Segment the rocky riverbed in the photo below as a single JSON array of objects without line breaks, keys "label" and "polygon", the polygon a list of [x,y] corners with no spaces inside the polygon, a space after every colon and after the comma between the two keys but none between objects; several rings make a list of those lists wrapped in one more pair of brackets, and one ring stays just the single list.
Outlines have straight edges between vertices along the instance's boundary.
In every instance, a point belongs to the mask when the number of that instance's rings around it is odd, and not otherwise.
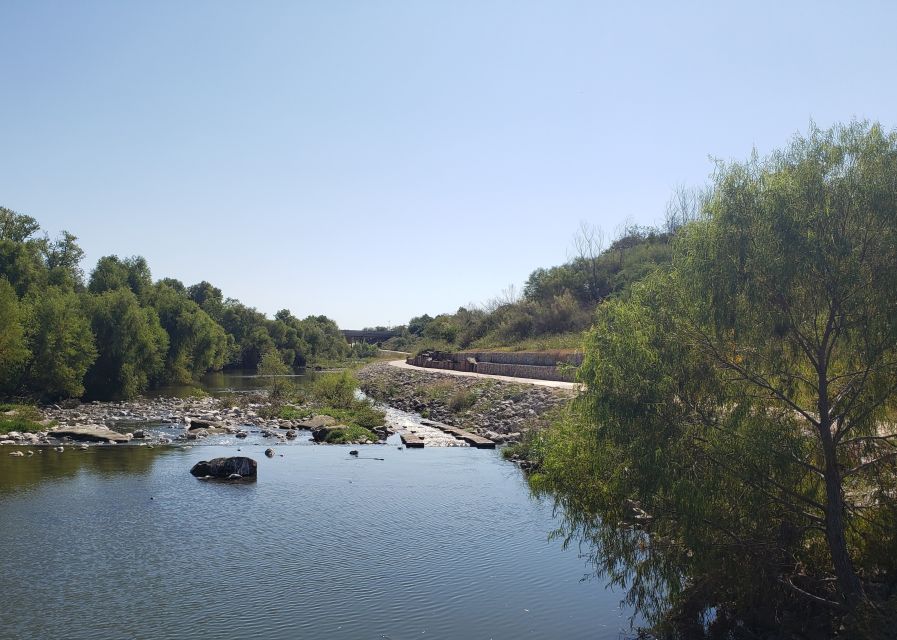
[{"label": "rocky riverbed", "polygon": [[516,442],[527,430],[542,428],[547,421],[546,413],[570,400],[576,393],[571,390],[545,387],[486,379],[455,376],[431,371],[421,372],[393,367],[384,362],[364,367],[356,373],[363,391],[374,400],[405,411],[418,413],[428,418],[463,428],[497,442]]},{"label": "rocky riverbed", "polygon": [[218,435],[228,435],[241,440],[252,434],[281,441],[297,439],[300,430],[313,431],[316,425],[315,418],[331,419],[325,416],[304,420],[290,420],[262,417],[261,412],[265,405],[263,398],[234,407],[214,397],[197,398],[141,398],[125,402],[94,402],[68,406],[52,405],[40,408],[47,429],[33,432],[10,432],[0,436],[0,445],[54,446],[69,443],[123,444],[131,442],[143,444],[165,444],[195,441]]}]

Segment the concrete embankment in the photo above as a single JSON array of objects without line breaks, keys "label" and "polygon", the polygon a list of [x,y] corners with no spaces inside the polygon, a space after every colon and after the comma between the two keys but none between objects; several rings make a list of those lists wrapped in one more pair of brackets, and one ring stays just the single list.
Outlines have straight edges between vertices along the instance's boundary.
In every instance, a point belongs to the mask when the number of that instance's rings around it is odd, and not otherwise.
[{"label": "concrete embankment", "polygon": [[428,351],[407,359],[407,364],[421,367],[471,373],[542,380],[561,381],[573,381],[575,368],[582,364],[582,354],[575,351],[507,352],[470,351],[454,352]]},{"label": "concrete embankment", "polygon": [[547,421],[547,413],[571,399],[576,391],[572,389],[503,382],[499,380],[443,374],[429,370],[425,371],[393,367],[385,363],[366,366],[357,373],[363,391],[372,398],[387,405],[406,411],[415,412],[426,418],[457,427],[500,443],[517,441],[526,430],[543,427]]}]

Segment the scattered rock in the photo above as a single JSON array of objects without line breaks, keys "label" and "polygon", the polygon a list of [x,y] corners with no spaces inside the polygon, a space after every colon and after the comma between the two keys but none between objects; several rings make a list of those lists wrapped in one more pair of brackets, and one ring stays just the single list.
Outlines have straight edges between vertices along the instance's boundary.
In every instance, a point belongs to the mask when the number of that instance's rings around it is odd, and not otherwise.
[{"label": "scattered rock", "polygon": [[222,424],[210,420],[192,417],[188,417],[188,430],[203,429],[211,429],[222,428]]},{"label": "scattered rock", "polygon": [[275,455],[275,451],[273,449],[269,448],[267,450],[266,448],[265,455],[270,458],[271,458]]},{"label": "scattered rock", "polygon": [[[571,399],[576,394],[574,390],[441,374],[433,370],[424,372],[393,367],[384,362],[364,367],[357,372],[361,388],[369,397],[401,410],[419,413],[428,418],[484,436],[496,442],[513,442],[519,440],[525,431],[543,428],[548,422],[546,413]],[[453,406],[451,399],[462,395],[472,398],[472,404],[464,403],[461,407]]]},{"label": "scattered rock", "polygon": [[14,451],[9,454],[9,455],[15,457],[24,457],[25,454],[21,451]]},{"label": "scattered rock", "polygon": [[[83,404],[65,402],[41,408],[44,417],[43,424],[59,424],[63,428],[91,426],[105,426],[116,430],[116,425],[124,422],[135,423],[131,429],[136,439],[156,440],[157,436],[146,427],[150,426],[163,425],[173,429],[186,424],[186,431],[206,429],[210,433],[236,433],[258,422],[257,405],[249,404],[239,407],[225,406],[221,400],[213,397],[189,398],[174,398],[156,397],[114,402],[95,402]],[[271,419],[266,422],[266,427],[271,430],[289,429],[296,425],[290,420]],[[138,431],[143,431],[145,437],[141,438]],[[15,440],[2,436],[11,441]]]},{"label": "scattered rock", "polygon": [[360,453],[356,450],[351,450],[349,453],[350,456],[358,456],[359,454]]},{"label": "scattered rock", "polygon": [[96,425],[82,425],[84,426],[64,427],[60,427],[49,432],[52,437],[59,438],[65,437],[80,441],[107,442],[127,442],[131,439],[125,435],[115,432],[107,427]]}]

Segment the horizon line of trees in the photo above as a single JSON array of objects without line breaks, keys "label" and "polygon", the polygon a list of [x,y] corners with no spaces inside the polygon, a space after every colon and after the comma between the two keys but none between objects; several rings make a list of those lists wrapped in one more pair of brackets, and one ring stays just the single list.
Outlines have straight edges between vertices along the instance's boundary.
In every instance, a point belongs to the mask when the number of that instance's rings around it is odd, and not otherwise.
[{"label": "horizon line of trees", "polygon": [[40,224],[33,218],[0,206],[0,396],[52,400],[67,398],[109,399],[133,397],[154,386],[192,382],[206,372],[230,368],[256,369],[265,354],[273,351],[285,365],[299,368],[315,361],[341,359],[351,352],[336,323],[325,316],[311,316],[300,320],[284,308],[272,319],[235,299],[224,297],[220,289],[205,281],[189,286],[169,277],[154,282],[144,257],[103,256],[86,279],[80,263],[85,255],[73,234],[65,230],[56,241],[40,234]]}]

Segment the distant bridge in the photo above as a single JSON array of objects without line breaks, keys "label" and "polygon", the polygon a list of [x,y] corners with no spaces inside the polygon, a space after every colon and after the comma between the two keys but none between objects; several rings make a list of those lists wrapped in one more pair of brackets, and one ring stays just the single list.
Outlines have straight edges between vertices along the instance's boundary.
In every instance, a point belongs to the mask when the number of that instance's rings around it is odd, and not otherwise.
[{"label": "distant bridge", "polygon": [[351,344],[359,342],[365,342],[371,344],[378,344],[383,342],[392,337],[399,335],[400,331],[396,330],[375,331],[377,330],[341,330],[342,333],[347,341]]}]

